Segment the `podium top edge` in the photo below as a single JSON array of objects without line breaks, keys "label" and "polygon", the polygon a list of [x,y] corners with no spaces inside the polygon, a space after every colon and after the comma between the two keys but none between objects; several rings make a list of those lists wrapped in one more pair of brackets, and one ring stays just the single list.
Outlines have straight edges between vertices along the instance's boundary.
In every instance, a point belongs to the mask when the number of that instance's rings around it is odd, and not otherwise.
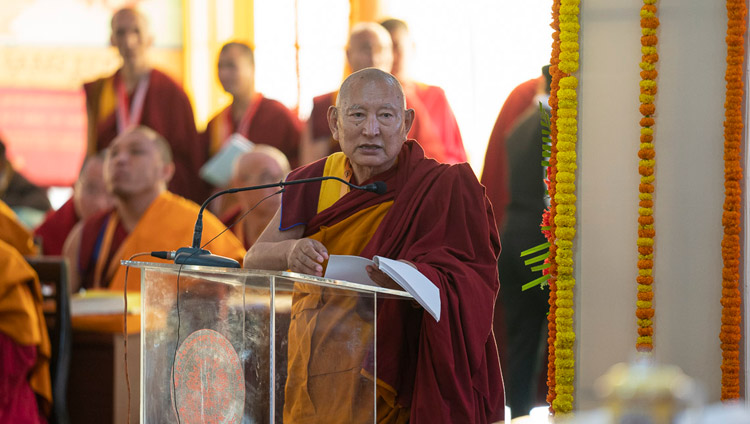
[{"label": "podium top edge", "polygon": [[180,265],[168,263],[161,263],[137,261],[121,260],[121,266],[137,268],[143,270],[151,270],[168,272],[172,273],[183,272],[212,274],[218,277],[236,276],[241,277],[278,277],[298,283],[307,283],[334,288],[345,288],[368,293],[375,293],[404,298],[413,299],[412,295],[405,291],[397,290],[340,280],[331,279],[287,271],[274,271],[253,269],[216,267],[193,265]]}]

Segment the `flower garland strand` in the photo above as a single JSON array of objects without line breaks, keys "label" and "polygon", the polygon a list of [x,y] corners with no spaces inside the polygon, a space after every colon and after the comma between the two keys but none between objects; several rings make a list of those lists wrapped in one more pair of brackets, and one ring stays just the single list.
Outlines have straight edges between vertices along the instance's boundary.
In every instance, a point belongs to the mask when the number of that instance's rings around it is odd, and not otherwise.
[{"label": "flower garland strand", "polygon": [[652,319],[654,315],[653,302],[652,277],[655,228],[654,227],[653,206],[655,153],[653,141],[653,130],[655,109],[654,100],[657,89],[656,79],[658,75],[655,64],[658,60],[656,31],[659,25],[657,16],[656,0],[644,0],[640,13],[642,60],[640,64],[641,71],[640,92],[640,112],[643,116],[640,121],[639,173],[641,177],[639,187],[638,247],[637,306],[636,313],[638,329],[636,347],[639,352],[653,352],[653,324]]},{"label": "flower garland strand", "polygon": [[560,26],[559,13],[561,0],[553,0],[552,17],[553,39],[550,65],[551,83],[549,104],[551,108],[550,125],[551,153],[547,170],[548,176],[547,182],[550,199],[550,206],[543,216],[543,226],[548,226],[549,230],[545,234],[550,245],[549,250],[549,256],[546,262],[550,262],[550,267],[544,271],[549,273],[550,278],[548,279],[549,293],[548,332],[548,362],[547,377],[548,393],[546,399],[550,406],[550,411],[554,413],[553,403],[556,397],[556,389],[555,364],[556,358],[555,349],[556,335],[557,269],[554,259],[556,255],[555,235],[556,227],[554,221],[555,210],[557,205],[555,201],[556,187],[555,181],[557,165],[557,118],[558,100],[557,96],[561,74],[558,68],[560,53]]},{"label": "flower garland strand", "polygon": [[560,54],[559,71],[565,74],[560,80],[557,95],[558,100],[557,121],[557,159],[555,181],[555,198],[556,204],[554,222],[556,226],[555,234],[557,248],[555,258],[557,266],[556,334],[555,349],[555,383],[556,397],[552,405],[555,413],[568,413],[572,411],[574,396],[575,361],[573,351],[576,336],[573,325],[573,290],[575,283],[573,272],[573,242],[576,232],[576,195],[575,174],[577,167],[576,147],[577,137],[577,78],[571,75],[579,69],[579,52],[578,35],[580,28],[578,17],[580,0],[561,0],[559,16],[560,24]]},{"label": "flower garland strand", "polygon": [[743,78],[745,19],[747,12],[745,0],[727,0],[726,4],[728,20],[726,41],[727,45],[726,90],[724,131],[725,191],[724,210],[722,220],[724,231],[722,246],[723,269],[722,274],[722,322],[720,336],[722,355],[722,378],[721,401],[740,399],[740,349],[742,314],[742,301],[739,286],[739,264],[741,249],[740,240],[742,200],[741,182],[743,177],[741,162],[742,150],[743,122],[742,105],[744,94]]}]

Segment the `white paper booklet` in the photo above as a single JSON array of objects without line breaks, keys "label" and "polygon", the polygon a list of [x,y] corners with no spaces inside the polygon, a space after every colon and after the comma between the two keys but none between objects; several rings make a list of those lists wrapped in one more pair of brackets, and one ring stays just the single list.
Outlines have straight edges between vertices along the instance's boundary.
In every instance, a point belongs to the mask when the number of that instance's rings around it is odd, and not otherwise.
[{"label": "white paper booklet", "polygon": [[217,187],[221,187],[226,186],[229,182],[235,158],[244,153],[253,149],[254,143],[238,133],[233,133],[223,145],[221,149],[202,166],[200,170],[200,175],[203,179]]},{"label": "white paper booklet", "polygon": [[441,302],[439,288],[423,274],[408,264],[399,261],[377,256],[370,260],[359,256],[339,255],[330,255],[326,271],[325,278],[335,279],[374,286],[379,286],[370,279],[366,270],[366,265],[374,265],[390,277],[415,298],[420,305],[438,321],[440,320]]}]

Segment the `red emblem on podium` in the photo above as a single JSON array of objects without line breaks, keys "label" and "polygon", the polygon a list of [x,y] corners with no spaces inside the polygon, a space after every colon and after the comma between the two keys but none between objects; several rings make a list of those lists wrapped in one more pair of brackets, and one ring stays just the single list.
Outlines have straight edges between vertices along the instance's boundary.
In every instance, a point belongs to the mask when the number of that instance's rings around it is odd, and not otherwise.
[{"label": "red emblem on podium", "polygon": [[224,424],[241,423],[244,409],[245,389],[244,377],[238,356],[230,341],[219,332],[208,329],[201,329],[190,334],[178,348],[173,369],[173,381],[172,394],[173,406],[179,413],[179,421],[185,424],[210,422]]}]

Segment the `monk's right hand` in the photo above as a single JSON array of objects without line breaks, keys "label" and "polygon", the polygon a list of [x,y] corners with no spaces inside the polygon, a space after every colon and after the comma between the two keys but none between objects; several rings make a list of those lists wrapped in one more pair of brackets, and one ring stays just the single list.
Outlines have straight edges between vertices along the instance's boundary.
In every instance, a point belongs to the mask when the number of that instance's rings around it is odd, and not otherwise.
[{"label": "monk's right hand", "polygon": [[316,240],[305,238],[297,240],[289,251],[287,258],[287,262],[289,269],[293,272],[301,273],[318,276],[323,276],[323,268],[322,263],[328,259],[328,252],[324,245]]}]

